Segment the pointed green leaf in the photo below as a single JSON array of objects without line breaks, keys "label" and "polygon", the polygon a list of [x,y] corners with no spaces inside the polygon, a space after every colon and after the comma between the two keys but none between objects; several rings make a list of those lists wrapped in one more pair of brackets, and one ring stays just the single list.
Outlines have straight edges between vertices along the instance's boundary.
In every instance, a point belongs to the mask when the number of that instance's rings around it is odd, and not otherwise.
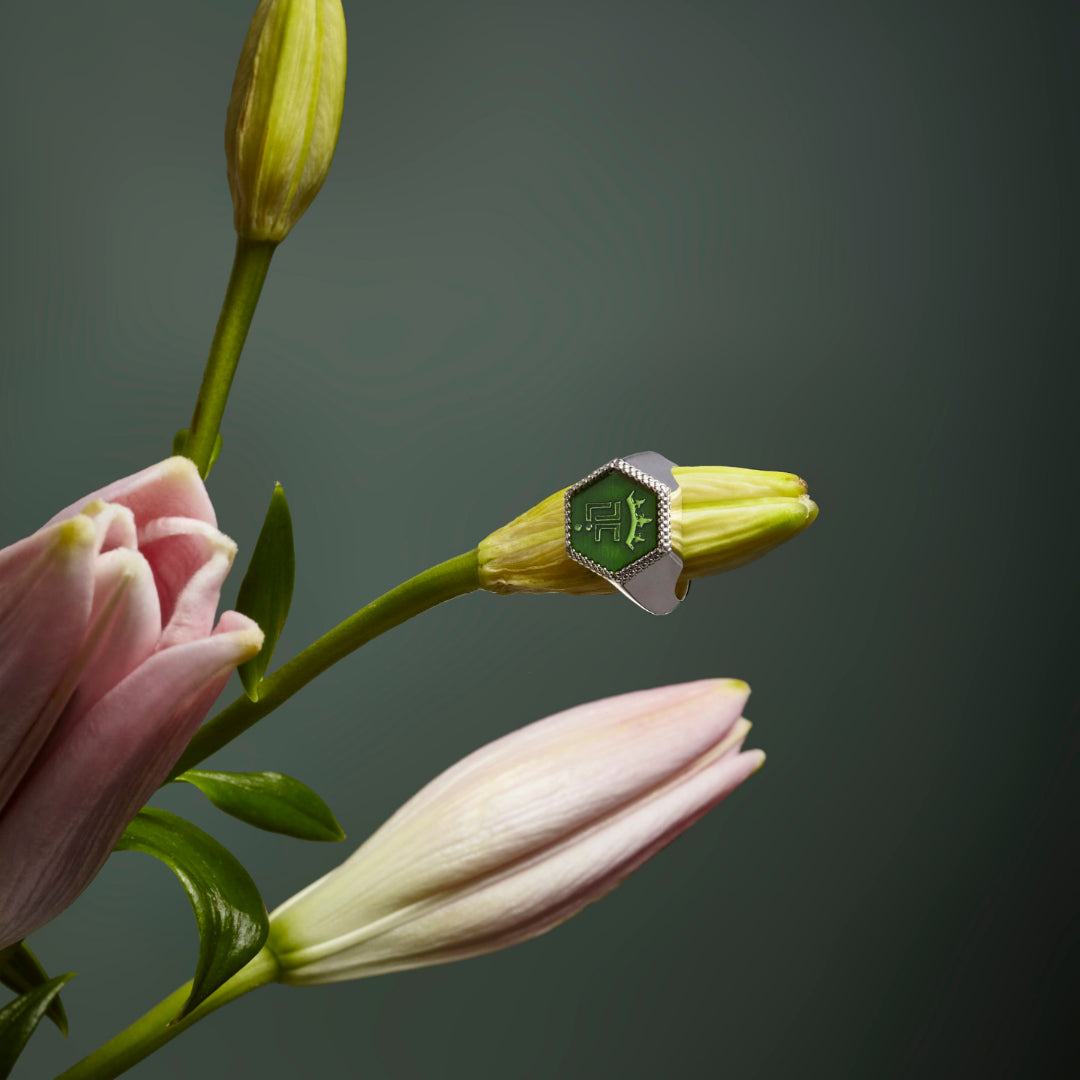
[{"label": "pointed green leaf", "polygon": [[340,841],[346,837],[329,807],[314,791],[294,778],[274,772],[234,773],[193,770],[178,775],[177,780],[193,784],[219,809],[257,828],[310,841]]},{"label": "pointed green leaf", "polygon": [[[182,455],[190,429],[185,428],[177,431],[173,437],[172,451],[173,455]],[[223,445],[222,436],[218,432],[212,449],[205,479],[209,474],[220,454]]]},{"label": "pointed green leaf", "polygon": [[73,977],[74,972],[57,976],[30,990],[0,1009],[0,1080],[8,1077],[16,1062],[36,1028],[65,983]]},{"label": "pointed green leaf", "polygon": [[178,1018],[186,1015],[243,967],[258,953],[267,938],[268,922],[266,911],[256,886],[242,865],[224,846],[194,825],[171,813],[147,806],[129,824],[115,850],[135,850],[148,853],[166,863],[176,874],[188,894],[200,932],[200,951],[191,993]]},{"label": "pointed green leaf", "polygon": [[258,685],[267,670],[290,607],[293,589],[295,565],[291,516],[282,485],[276,484],[264,522],[239,591],[235,606],[236,610],[256,621],[265,634],[263,647],[255,657],[239,666],[238,672],[247,695],[253,701],[258,701]]},{"label": "pointed green leaf", "polygon": [[[44,985],[50,980],[48,974],[25,942],[19,942],[0,950],[0,982],[17,994],[21,994]],[[61,998],[57,995],[51,1001],[46,1014],[66,1038],[68,1032],[68,1022]]]}]

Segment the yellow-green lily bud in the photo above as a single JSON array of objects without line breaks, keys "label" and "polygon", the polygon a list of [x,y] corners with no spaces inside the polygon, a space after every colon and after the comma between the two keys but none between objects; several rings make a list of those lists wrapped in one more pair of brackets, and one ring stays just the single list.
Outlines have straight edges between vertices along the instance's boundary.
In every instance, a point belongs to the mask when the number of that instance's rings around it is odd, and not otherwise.
[{"label": "yellow-green lily bud", "polygon": [[260,0],[247,34],[235,76],[226,122],[226,153],[236,232],[244,239],[280,243],[314,199],[326,177],[335,151],[343,105],[346,68],[346,34],[341,0]]},{"label": "yellow-green lily bud", "polygon": [[[673,549],[682,555],[683,569],[676,592],[681,595],[690,579],[728,571],[755,560],[804,529],[815,520],[819,509],[807,494],[807,484],[794,474],[725,467],[675,467],[672,472],[679,486],[671,504],[671,532]],[[582,595],[615,592],[614,585],[566,555],[564,488],[487,537],[479,545],[479,579],[482,588],[497,593],[532,592],[557,592]]]}]

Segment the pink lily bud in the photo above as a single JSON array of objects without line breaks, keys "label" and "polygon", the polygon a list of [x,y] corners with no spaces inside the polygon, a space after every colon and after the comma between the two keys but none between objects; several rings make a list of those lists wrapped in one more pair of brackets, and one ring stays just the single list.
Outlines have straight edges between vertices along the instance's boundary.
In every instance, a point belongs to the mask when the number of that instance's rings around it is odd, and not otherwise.
[{"label": "pink lily bud", "polygon": [[176,456],[96,492],[56,515],[44,528],[0,551],[0,886],[0,948],[24,937],[70,905],[99,871],[126,826],[165,777],[237,665],[258,652],[264,635],[252,620],[229,611],[213,626],[220,590],[237,550],[234,542],[217,530],[214,511],[194,463]]},{"label": "pink lily bud", "polygon": [[411,799],[343,864],[286,902],[272,914],[268,945],[281,965],[280,981],[298,985],[331,982],[458,960],[510,946],[546,932],[607,893],[756,771],[765,759],[760,751],[739,752],[750,726],[740,715],[750,689],[735,680],[706,680],[633,693],[583,705],[529,725],[478,750],[442,774]]}]

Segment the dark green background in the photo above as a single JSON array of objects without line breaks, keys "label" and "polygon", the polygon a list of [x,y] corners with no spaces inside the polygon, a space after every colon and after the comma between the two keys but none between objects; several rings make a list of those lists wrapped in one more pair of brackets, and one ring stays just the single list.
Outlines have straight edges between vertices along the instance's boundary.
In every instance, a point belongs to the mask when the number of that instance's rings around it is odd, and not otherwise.
[{"label": "dark green background", "polygon": [[[469,596],[415,621],[346,661],[214,761],[222,767],[288,769],[328,798],[351,838],[334,849],[259,834],[204,808],[196,791],[171,791],[160,803],[204,823],[249,864],[271,907],[335,863],[423,782],[467,752],[518,725],[590,697],[706,675],[745,677],[767,769],[613,895],[543,940],[459,965],[316,989],[267,988],[212,1017],[133,1073],[145,1077],[431,1078],[1058,1076],[1075,1050],[1078,980],[1077,793],[1077,420],[1080,20],[1074,3],[937,3],[347,2],[351,67],[339,152],[324,192],[276,257],[224,424],[225,451],[210,482],[223,528],[249,553],[275,479],[285,484],[296,520],[298,587],[278,656],[286,657],[381,590],[450,555],[613,456],[652,447],[680,462],[796,470],[822,506],[816,525],[762,563],[697,585],[677,614],[651,619],[619,599]],[[160,459],[188,420],[234,243],[221,142],[225,103],[253,0],[58,0],[6,7],[0,37],[0,287],[0,542],[10,542],[89,489]],[[65,992],[73,1035],[42,1029],[16,1075],[43,1078],[96,1045],[189,976],[197,950],[193,922],[178,884],[152,859],[121,854],[68,913],[32,940],[50,970],[80,972]]]}]

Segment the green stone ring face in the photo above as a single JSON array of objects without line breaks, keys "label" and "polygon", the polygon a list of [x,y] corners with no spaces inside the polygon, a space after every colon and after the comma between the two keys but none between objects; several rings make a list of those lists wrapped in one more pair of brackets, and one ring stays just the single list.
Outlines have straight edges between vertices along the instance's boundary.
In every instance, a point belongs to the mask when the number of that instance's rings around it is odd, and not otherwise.
[{"label": "green stone ring face", "polygon": [[656,550],[658,543],[658,492],[613,466],[595,479],[585,483],[569,496],[570,545],[586,566],[593,562],[614,576]]},{"label": "green stone ring face", "polygon": [[671,543],[671,498],[677,487],[669,460],[651,451],[611,460],[567,490],[565,497],[565,537],[568,556],[611,582],[638,605],[655,614],[667,614],[682,599],[674,594],[683,563]]}]

